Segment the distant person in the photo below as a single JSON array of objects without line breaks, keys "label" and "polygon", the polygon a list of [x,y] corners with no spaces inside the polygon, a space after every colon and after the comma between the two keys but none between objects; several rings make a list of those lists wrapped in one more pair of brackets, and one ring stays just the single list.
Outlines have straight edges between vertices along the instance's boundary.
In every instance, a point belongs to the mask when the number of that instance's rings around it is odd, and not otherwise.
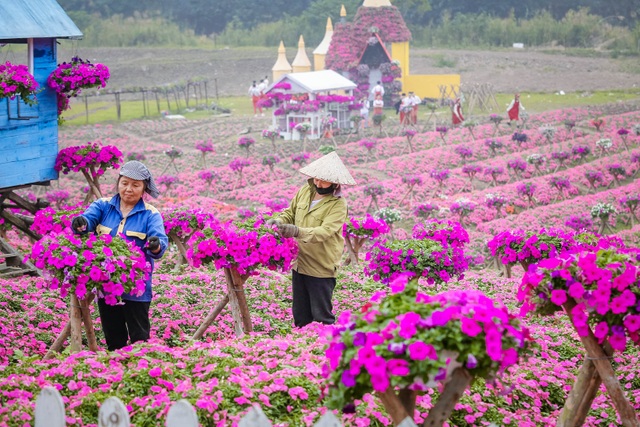
[{"label": "distant person", "polygon": [[402,93],[400,103],[399,110],[400,120],[400,124],[403,125],[409,124],[410,114],[412,110],[412,106],[410,104],[410,100],[406,93]]},{"label": "distant person", "polygon": [[360,111],[360,115],[362,118],[361,123],[360,125],[363,129],[367,127],[369,118],[370,104],[369,100],[365,97],[363,97],[360,102],[362,106],[361,105]]},{"label": "distant person", "polygon": [[520,96],[517,92],[513,99],[507,108],[507,113],[510,121],[518,121],[519,119],[520,110],[524,111],[525,110],[524,106],[520,103]]},{"label": "distant person", "polygon": [[262,81],[263,85],[264,84],[265,89],[268,88],[269,84],[269,80],[268,76],[265,76],[263,80]]},{"label": "distant person", "polygon": [[377,95],[375,100],[373,102],[373,112],[374,116],[377,115],[382,115],[383,113],[384,101],[383,103],[382,95]]},{"label": "distant person", "polygon": [[413,92],[409,92],[410,106],[411,104],[412,108],[410,123],[415,126],[417,123],[418,112],[419,106],[420,105],[422,101],[420,97],[418,96]]},{"label": "distant person", "polygon": [[382,86],[381,81],[377,81],[377,84],[372,88],[371,93],[373,95],[374,99],[378,97],[378,96],[383,97],[385,93],[384,87]]},{"label": "distant person", "polygon": [[261,91],[258,86],[256,81],[253,81],[253,83],[249,89],[248,92],[252,99],[253,108],[254,112],[254,117],[257,117],[258,111],[263,117],[264,115],[260,103],[261,95]]},{"label": "distant person", "polygon": [[457,98],[456,98],[452,106],[452,123],[454,127],[459,125],[460,124],[465,120],[463,116],[462,109],[461,101],[459,97]]}]

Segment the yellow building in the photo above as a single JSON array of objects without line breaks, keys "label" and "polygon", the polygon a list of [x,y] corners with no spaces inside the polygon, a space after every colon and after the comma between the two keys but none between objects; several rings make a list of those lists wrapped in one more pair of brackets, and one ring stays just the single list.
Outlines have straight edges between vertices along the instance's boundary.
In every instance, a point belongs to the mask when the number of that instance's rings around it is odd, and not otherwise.
[{"label": "yellow building", "polygon": [[286,57],[286,50],[283,41],[281,41],[278,51],[278,57],[275,64],[272,68],[272,81],[276,81],[282,76],[292,72],[292,67],[288,61]]}]

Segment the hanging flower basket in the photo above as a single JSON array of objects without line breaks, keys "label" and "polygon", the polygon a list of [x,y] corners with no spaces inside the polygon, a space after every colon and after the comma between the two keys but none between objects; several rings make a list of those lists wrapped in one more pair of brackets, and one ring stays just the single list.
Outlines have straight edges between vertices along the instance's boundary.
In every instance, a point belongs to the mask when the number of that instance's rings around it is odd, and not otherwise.
[{"label": "hanging flower basket", "polygon": [[99,297],[104,297],[107,304],[115,305],[119,297],[125,293],[142,294],[145,290],[145,281],[150,270],[143,253],[134,243],[120,238],[113,238],[107,234],[99,236],[92,234],[83,236],[71,234],[70,228],[61,233],[47,235],[34,244],[30,257],[36,267],[44,270],[45,280],[50,290],[58,290],[63,298],[72,293],[80,300],[84,299],[88,292],[96,292]]},{"label": "hanging flower basket", "polygon": [[0,99],[7,98],[13,100],[18,96],[22,99],[24,103],[31,106],[37,103],[35,95],[38,88],[38,84],[35,80],[34,76],[30,74],[26,65],[15,65],[9,62],[0,65]]},{"label": "hanging flower basket", "polygon": [[73,57],[69,63],[65,62],[59,65],[49,76],[46,83],[57,93],[58,99],[58,115],[70,108],[69,98],[78,96],[82,90],[91,88],[100,87],[104,88],[110,77],[110,73],[108,67],[102,64],[93,64],[87,60],[83,60],[78,57]]}]

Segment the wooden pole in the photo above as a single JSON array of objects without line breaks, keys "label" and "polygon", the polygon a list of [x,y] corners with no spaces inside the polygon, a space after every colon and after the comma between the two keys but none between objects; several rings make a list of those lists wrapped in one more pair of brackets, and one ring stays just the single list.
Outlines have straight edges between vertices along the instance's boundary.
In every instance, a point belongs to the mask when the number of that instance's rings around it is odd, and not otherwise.
[{"label": "wooden pole", "polygon": [[96,352],[99,350],[97,342],[94,328],[93,323],[90,312],[90,307],[91,303],[95,297],[95,294],[90,293],[80,302],[82,317],[82,319],[87,337],[88,345],[90,351]]},{"label": "wooden pole", "polygon": [[449,418],[457,403],[466,389],[471,383],[472,377],[466,368],[458,367],[453,372],[450,381],[446,384],[442,393],[439,397],[434,407],[429,412],[428,416],[423,423],[423,427],[441,427]]},{"label": "wooden pole", "polygon": [[[602,348],[598,343],[590,328],[587,336],[580,336],[583,345],[587,351],[587,355],[595,366],[600,377],[607,391],[620,418],[622,426],[627,427],[640,427],[640,422],[634,409],[627,399],[611,365],[610,359]],[[569,299],[563,306],[573,325],[572,309],[577,305],[573,299]]]},{"label": "wooden pole", "polygon": [[243,287],[246,277],[242,277],[235,268],[226,268],[225,266],[224,270],[229,292],[229,301],[235,325],[236,335],[239,337],[243,336],[245,333],[252,332],[252,326],[249,312],[246,300],[246,296]]},{"label": "wooden pole", "polygon": [[70,349],[72,353],[78,352],[82,350],[82,313],[80,304],[74,292],[71,292],[70,297],[70,320],[69,318],[70,326]]},{"label": "wooden pole", "polygon": [[378,393],[378,396],[383,404],[393,422],[394,426],[400,425],[407,417],[411,418],[403,404],[400,399],[396,394],[392,387],[390,387],[383,393]]},{"label": "wooden pole", "polygon": [[86,124],[90,123],[89,122],[89,117],[88,102],[88,98],[85,94],[84,96],[85,112]]},{"label": "wooden pole", "polygon": [[71,327],[71,323],[68,321],[65,326],[56,339],[47,352],[43,358],[43,360],[47,360],[53,357],[53,355],[61,350],[65,340],[70,336]]},{"label": "wooden pole", "polygon": [[229,296],[225,295],[224,297],[205,318],[200,326],[193,336],[191,340],[196,340],[201,339],[207,329],[213,322],[217,317],[223,309],[229,302]]}]

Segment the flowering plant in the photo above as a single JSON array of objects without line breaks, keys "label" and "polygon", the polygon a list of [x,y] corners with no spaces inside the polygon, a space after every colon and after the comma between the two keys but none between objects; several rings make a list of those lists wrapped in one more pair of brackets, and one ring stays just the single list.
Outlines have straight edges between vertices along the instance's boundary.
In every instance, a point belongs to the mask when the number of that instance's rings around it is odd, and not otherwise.
[{"label": "flowering plant", "polygon": [[216,180],[216,181],[220,179],[220,175],[215,171],[207,170],[203,170],[198,172],[198,178],[206,182],[209,187],[213,181]]},{"label": "flowering plant", "polygon": [[297,123],[294,127],[295,130],[301,134],[305,135],[307,133],[310,131],[311,131],[311,124],[308,122],[303,122],[301,123]]},{"label": "flowering plant", "polygon": [[464,198],[460,198],[450,205],[450,211],[455,214],[459,214],[462,218],[475,210],[475,203],[474,203],[468,199]]},{"label": "flowering plant", "polygon": [[108,233],[97,237],[94,233],[82,236],[72,234],[69,228],[61,233],[47,235],[35,243],[30,256],[36,267],[44,270],[45,279],[50,290],[59,290],[63,299],[71,291],[80,299],[84,299],[88,292],[96,292],[99,297],[104,297],[107,304],[116,305],[118,297],[126,293],[141,295],[145,290],[145,281],[149,273],[149,266],[142,251],[133,243],[123,238],[112,238]]},{"label": "flowering plant", "polygon": [[638,253],[631,251],[610,247],[592,251],[585,251],[572,254],[567,254],[540,262],[524,276],[518,292],[518,299],[524,303],[521,309],[523,315],[530,311],[544,315],[560,311],[564,305],[580,337],[590,335],[590,326],[595,326],[593,333],[601,345],[606,339],[614,350],[624,351],[629,337],[635,344],[640,344],[640,290],[637,285],[637,279],[640,273],[638,266]]},{"label": "flowering plant", "polygon": [[182,156],[183,153],[181,149],[177,148],[172,145],[170,149],[164,151],[165,155],[166,155],[172,160],[174,160]]},{"label": "flowering plant", "polygon": [[527,162],[526,162],[521,159],[512,159],[507,162],[507,168],[511,169],[517,174],[526,171],[527,166]]},{"label": "flowering plant", "polygon": [[489,121],[495,125],[496,125],[500,124],[503,120],[504,118],[499,115],[495,114],[491,114],[489,118]]},{"label": "flowering plant", "polygon": [[430,176],[434,179],[441,185],[449,178],[450,174],[450,173],[449,169],[435,169],[430,172]]},{"label": "flowering plant", "polygon": [[591,124],[595,127],[597,131],[600,131],[605,122],[602,118],[596,118],[591,121]]},{"label": "flowering plant", "polygon": [[421,185],[423,184],[423,180],[420,174],[405,174],[402,178],[402,182],[412,187],[416,185]]},{"label": "flowering plant", "polygon": [[547,141],[547,142],[551,143],[556,132],[556,128],[549,126],[544,126],[539,129],[539,131]]},{"label": "flowering plant", "polygon": [[166,175],[162,175],[156,178],[156,182],[160,185],[165,185],[168,189],[174,184],[178,182],[179,180],[177,176]]},{"label": "flowering plant", "polygon": [[109,145],[103,146],[98,142],[90,143],[86,145],[78,146],[72,146],[59,151],[54,167],[55,170],[64,174],[71,172],[90,172],[92,177],[95,178],[104,174],[108,168],[113,168],[118,169],[122,160],[122,153],[117,147]]},{"label": "flowering plant", "polygon": [[249,159],[241,158],[234,158],[229,164],[229,168],[233,171],[237,173],[242,174],[243,169],[248,166],[251,165],[251,161]]},{"label": "flowering plant", "polygon": [[332,145],[322,145],[318,147],[318,151],[324,155],[328,154],[334,151],[335,151],[335,147]]},{"label": "flowering plant", "polygon": [[504,168],[501,166],[487,166],[484,171],[484,175],[490,176],[492,179],[494,185],[496,186],[498,185],[497,180],[498,176],[504,174]]},{"label": "flowering plant", "polygon": [[138,161],[142,161],[146,160],[146,156],[144,153],[131,151],[133,152],[127,152],[125,156],[126,160],[129,161],[135,160]]},{"label": "flowering plant", "polygon": [[87,60],[83,60],[77,56],[72,58],[69,63],[64,62],[58,65],[56,69],[50,74],[47,80],[47,84],[58,94],[58,114],[69,108],[69,99],[80,94],[83,89],[98,87],[105,87],[110,77],[109,68],[102,64],[93,64]]},{"label": "flowering plant", "polygon": [[591,153],[591,149],[587,146],[584,146],[579,145],[572,147],[572,154],[575,156],[579,157],[580,160],[582,160],[586,157]]},{"label": "flowering plant", "polygon": [[215,220],[212,214],[201,209],[183,208],[177,208],[175,209],[163,209],[162,214],[166,234],[171,237],[174,236],[186,242],[196,231],[201,230]]},{"label": "flowering plant", "polygon": [[398,277],[409,274],[416,277],[425,277],[429,284],[448,282],[452,277],[460,277],[466,269],[466,263],[454,264],[451,259],[460,259],[453,256],[453,247],[446,249],[438,241],[427,238],[425,239],[411,239],[376,242],[366,256],[368,263],[365,267],[364,272],[375,280],[385,284],[390,284]]},{"label": "flowering plant", "polygon": [[291,154],[291,159],[292,163],[300,165],[300,166],[306,163],[310,157],[310,153],[306,152],[302,152],[302,153]]},{"label": "flowering plant", "polygon": [[537,262],[542,259],[552,258],[574,246],[575,242],[572,236],[562,230],[553,228],[547,229],[542,228],[539,232],[525,231],[521,229],[507,230],[500,233],[493,237],[487,244],[492,256],[500,258],[501,262],[506,265],[513,265],[520,262],[526,270],[529,265]]},{"label": "flowering plant", "polygon": [[588,181],[591,186],[593,187],[596,182],[600,183],[604,181],[604,177],[601,171],[594,171],[590,170],[585,172],[585,177]]},{"label": "flowering plant", "polygon": [[570,228],[576,232],[579,232],[583,230],[590,230],[593,226],[593,221],[589,218],[585,216],[579,216],[573,215],[567,218],[566,218],[564,223],[566,227]]},{"label": "flowering plant", "polygon": [[261,134],[264,139],[273,139],[279,136],[279,132],[277,130],[269,129],[264,129]]},{"label": "flowering plant", "polygon": [[457,146],[454,151],[455,151],[456,155],[457,153],[462,159],[464,163],[465,161],[473,156],[473,151],[470,149],[466,147],[462,146]]},{"label": "flowering plant", "polygon": [[72,207],[67,207],[63,210],[59,210],[57,211],[51,207],[44,208],[37,211],[34,216],[34,221],[30,228],[31,231],[41,235],[62,233],[66,229],[71,226],[71,222],[72,218],[81,213],[86,209],[86,206],[79,204]]},{"label": "flowering plant", "polygon": [[280,162],[280,158],[276,155],[270,154],[271,155],[264,156],[262,160],[262,164],[271,168],[276,164]]},{"label": "flowering plant", "polygon": [[415,216],[422,218],[427,218],[436,212],[438,212],[440,208],[436,204],[432,203],[424,203],[415,207],[413,212]]},{"label": "flowering plant", "polygon": [[369,184],[364,187],[363,189],[363,193],[367,196],[375,197],[383,194],[386,192],[386,188],[382,185],[373,183],[374,184]]},{"label": "flowering plant", "polygon": [[35,95],[38,88],[38,84],[33,75],[30,74],[26,65],[15,65],[8,61],[4,64],[0,63],[0,99],[7,98],[13,99],[18,96],[28,105],[35,105],[37,101]]},{"label": "flowering plant", "polygon": [[536,153],[532,154],[531,154],[526,157],[526,162],[533,165],[537,166],[542,165],[545,161],[546,160],[544,156],[544,155]]},{"label": "flowering plant", "polygon": [[386,208],[386,207],[379,210],[375,213],[376,218],[383,220],[387,224],[391,225],[401,220],[402,218],[400,211],[392,208]]},{"label": "flowering plant", "polygon": [[258,267],[265,267],[271,270],[287,271],[297,255],[297,245],[295,239],[283,238],[264,223],[264,218],[260,216],[255,216],[245,222],[210,223],[204,230],[196,232],[192,237],[190,247],[187,252],[187,257],[192,260],[193,266],[198,267],[204,263],[212,263],[217,268],[236,268],[240,275],[253,275]]},{"label": "flowering plant", "polygon": [[200,140],[196,141],[195,146],[195,148],[203,153],[203,154],[209,152],[214,152],[215,150],[212,139],[207,139],[209,140]]},{"label": "flowering plant", "polygon": [[277,197],[273,199],[269,199],[264,202],[265,206],[271,210],[273,212],[281,211],[282,210],[289,206],[289,200],[283,197]]},{"label": "flowering plant", "polygon": [[485,146],[489,148],[493,155],[495,155],[497,150],[498,150],[504,147],[504,145],[501,141],[494,139],[488,139],[484,141]]},{"label": "flowering plant", "polygon": [[559,151],[557,152],[553,152],[551,156],[553,160],[557,161],[561,164],[565,161],[570,158],[570,153],[569,153],[565,151]]},{"label": "flowering plant", "polygon": [[524,182],[517,184],[516,190],[519,196],[527,197],[531,202],[531,200],[537,188],[536,184],[532,182]]},{"label": "flowering plant", "polygon": [[607,218],[613,214],[617,214],[616,208],[610,203],[598,203],[592,207],[590,211],[592,218]]},{"label": "flowering plant", "polygon": [[450,291],[432,296],[420,292],[416,280],[409,281],[403,276],[393,291],[378,301],[374,300],[363,313],[344,312],[340,317],[326,352],[327,362],[322,371],[330,382],[328,404],[329,408],[342,409],[369,392],[385,393],[398,387],[402,390],[412,390],[421,393],[450,377],[454,369],[462,368],[472,376],[491,379],[519,361],[528,351],[530,338],[528,330],[503,306],[498,304],[478,291]]},{"label": "flowering plant", "polygon": [[247,149],[256,143],[255,139],[251,137],[244,136],[240,138],[239,137],[238,144],[239,146]]},{"label": "flowering plant", "polygon": [[46,198],[49,203],[55,203],[58,210],[62,208],[62,204],[69,199],[70,195],[69,191],[63,190],[56,190],[58,191],[53,191],[46,193]]},{"label": "flowering plant", "polygon": [[596,141],[596,146],[602,149],[603,150],[607,150],[611,148],[613,144],[610,138],[603,138]]},{"label": "flowering plant", "polygon": [[374,239],[388,232],[389,232],[389,227],[385,221],[379,218],[377,218],[369,214],[364,217],[350,217],[347,222],[343,226],[343,235],[346,236],[358,238]]},{"label": "flowering plant", "polygon": [[369,151],[373,150],[377,145],[377,140],[373,139],[363,139],[358,142],[358,145],[365,148]]},{"label": "flowering plant", "polygon": [[560,190],[561,189],[566,189],[570,187],[571,186],[570,182],[567,178],[558,176],[554,176],[549,179],[549,184],[554,187]]},{"label": "flowering plant", "polygon": [[508,202],[508,201],[507,197],[498,193],[487,193],[485,196],[485,203],[487,207],[499,209]]},{"label": "flowering plant", "polygon": [[514,132],[512,135],[511,140],[519,144],[524,143],[528,141],[528,137],[526,133],[522,132]]}]

